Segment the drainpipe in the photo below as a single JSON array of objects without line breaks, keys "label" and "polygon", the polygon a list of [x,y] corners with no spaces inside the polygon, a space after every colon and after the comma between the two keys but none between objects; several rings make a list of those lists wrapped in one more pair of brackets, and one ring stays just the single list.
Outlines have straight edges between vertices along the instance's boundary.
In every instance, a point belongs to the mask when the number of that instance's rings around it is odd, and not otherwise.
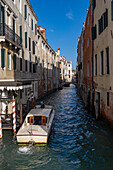
[{"label": "drainpipe", "polygon": [[[94,114],[94,40],[92,40],[92,111]],[[92,5],[92,26],[94,26],[94,10]]]}]

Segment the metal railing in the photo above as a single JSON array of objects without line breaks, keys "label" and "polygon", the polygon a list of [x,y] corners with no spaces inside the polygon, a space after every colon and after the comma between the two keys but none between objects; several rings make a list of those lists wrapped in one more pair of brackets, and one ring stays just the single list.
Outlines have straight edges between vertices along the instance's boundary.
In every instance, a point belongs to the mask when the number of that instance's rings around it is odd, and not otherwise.
[{"label": "metal railing", "polygon": [[4,23],[0,23],[0,36],[6,36],[4,37],[10,41],[10,42],[15,43],[15,45],[22,47],[22,38],[17,35],[9,26]]}]

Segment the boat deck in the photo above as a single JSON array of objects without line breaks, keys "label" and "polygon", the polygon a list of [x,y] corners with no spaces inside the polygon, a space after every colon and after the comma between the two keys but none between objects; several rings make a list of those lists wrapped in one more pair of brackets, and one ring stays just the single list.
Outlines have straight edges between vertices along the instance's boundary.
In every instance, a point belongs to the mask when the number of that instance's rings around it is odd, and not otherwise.
[{"label": "boat deck", "polygon": [[48,130],[47,130],[46,126],[36,125],[30,125],[28,126],[24,126],[24,128],[20,128],[19,132],[18,132],[17,136],[28,136],[31,135],[29,136],[34,135],[38,135],[39,136],[43,134],[44,136],[47,135]]}]

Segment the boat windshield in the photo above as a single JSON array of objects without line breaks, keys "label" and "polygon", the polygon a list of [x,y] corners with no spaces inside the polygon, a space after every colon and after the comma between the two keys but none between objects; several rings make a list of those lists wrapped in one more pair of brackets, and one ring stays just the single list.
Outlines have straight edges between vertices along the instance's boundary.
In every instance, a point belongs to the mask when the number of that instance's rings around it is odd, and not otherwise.
[{"label": "boat windshield", "polygon": [[47,117],[45,116],[33,116],[35,117],[31,116],[33,117],[28,117],[28,123],[31,125],[44,125],[44,127],[47,123]]}]

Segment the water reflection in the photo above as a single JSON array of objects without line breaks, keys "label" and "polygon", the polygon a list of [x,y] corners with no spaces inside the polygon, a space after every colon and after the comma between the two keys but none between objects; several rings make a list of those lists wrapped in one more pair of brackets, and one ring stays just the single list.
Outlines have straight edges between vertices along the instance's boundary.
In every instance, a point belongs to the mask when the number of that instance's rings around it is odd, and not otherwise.
[{"label": "water reflection", "polygon": [[113,129],[108,126],[108,124],[102,121],[96,121],[92,114],[87,112],[84,108],[83,103],[79,96],[75,87],[71,86],[70,88],[65,88],[61,91],[58,91],[52,94],[47,97],[43,99],[46,104],[50,104],[54,106],[56,113],[54,121],[54,125],[51,134],[48,145],[42,146],[35,146],[31,147],[23,146],[19,146],[13,143],[12,138],[12,131],[5,131],[3,135],[4,136],[3,141],[0,141],[0,167],[5,170],[6,169],[36,169],[40,170],[45,169],[54,169],[58,170],[63,169],[94,169],[112,169],[113,167],[112,159],[113,155],[113,147],[112,143],[113,139]]}]

